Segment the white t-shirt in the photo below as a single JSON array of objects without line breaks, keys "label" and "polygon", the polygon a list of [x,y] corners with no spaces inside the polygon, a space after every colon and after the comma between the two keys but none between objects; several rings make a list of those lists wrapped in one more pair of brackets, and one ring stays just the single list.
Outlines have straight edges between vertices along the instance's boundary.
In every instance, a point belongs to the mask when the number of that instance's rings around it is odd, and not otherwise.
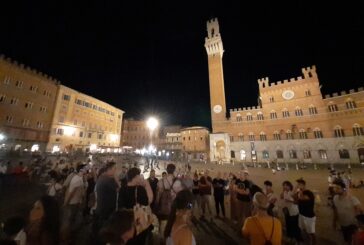
[{"label": "white t-shirt", "polygon": [[293,192],[291,191],[287,191],[289,192],[284,191],[283,194],[284,203],[284,207],[287,207],[288,209],[289,215],[292,216],[298,215],[299,213],[298,205],[292,202],[294,201],[293,195]]},{"label": "white t-shirt", "polygon": [[70,183],[68,192],[71,193],[72,193],[72,191],[76,189],[76,191],[73,196],[69,201],[69,204],[78,204],[82,202],[82,200],[84,193],[84,185],[83,178],[78,175],[74,175]]},{"label": "white t-shirt", "polygon": [[339,197],[339,195],[335,195],[333,201],[337,211],[338,217],[338,221],[341,226],[349,226],[347,225],[357,224],[356,218],[355,217],[356,215],[354,207],[360,205],[360,201],[355,197],[350,195],[347,195],[342,198]]},{"label": "white t-shirt", "polygon": [[17,234],[14,239],[14,240],[17,244],[18,245],[26,245],[26,234],[22,228]]},{"label": "white t-shirt", "polygon": [[63,188],[61,184],[57,183],[53,184],[51,184],[48,189],[48,195],[51,196],[55,196],[57,192]]},{"label": "white t-shirt", "polygon": [[[174,177],[168,174],[167,179],[162,179],[158,181],[158,190],[161,192],[165,189],[173,189],[173,192],[172,192],[174,196],[180,191],[183,190],[183,186],[181,182],[181,180],[177,179],[174,182]],[[172,188],[171,187],[171,185],[173,185]]]}]

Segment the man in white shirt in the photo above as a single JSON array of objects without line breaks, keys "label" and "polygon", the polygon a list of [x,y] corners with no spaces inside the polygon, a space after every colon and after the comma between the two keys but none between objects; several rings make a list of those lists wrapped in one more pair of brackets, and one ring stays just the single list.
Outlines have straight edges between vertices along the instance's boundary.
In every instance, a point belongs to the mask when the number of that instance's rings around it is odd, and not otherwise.
[{"label": "man in white shirt", "polygon": [[83,178],[85,165],[79,165],[77,168],[77,174],[74,175],[71,180],[65,195],[64,202],[65,217],[64,220],[64,227],[66,236],[69,236],[69,233],[77,228],[77,225],[75,225],[77,216],[81,209],[81,205],[83,201],[85,192],[85,186]]},{"label": "man in white shirt", "polygon": [[347,243],[351,244],[352,235],[355,233],[358,228],[357,223],[356,216],[362,212],[361,205],[360,201],[355,197],[347,193],[346,184],[342,180],[338,179],[333,182],[334,186],[334,190],[336,194],[333,199],[334,207],[334,216],[333,225],[335,229],[337,224],[339,224],[341,228],[343,235],[344,239]]}]

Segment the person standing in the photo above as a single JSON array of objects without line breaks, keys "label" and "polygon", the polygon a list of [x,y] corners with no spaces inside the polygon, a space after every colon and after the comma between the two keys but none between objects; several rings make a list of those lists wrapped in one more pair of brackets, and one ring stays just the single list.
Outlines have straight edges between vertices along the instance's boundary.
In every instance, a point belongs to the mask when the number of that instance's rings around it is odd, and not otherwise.
[{"label": "person standing", "polygon": [[195,208],[196,206],[197,210],[200,206],[200,201],[199,184],[199,180],[197,172],[195,172],[194,175],[193,179],[193,183],[192,194],[194,195],[193,204]]},{"label": "person standing", "polygon": [[315,200],[315,198],[313,192],[307,189],[306,188],[306,181],[301,178],[297,180],[296,179],[297,184],[296,191],[295,191],[297,203],[298,203],[299,211],[299,225],[300,229],[306,232],[309,236],[310,240],[310,244],[314,245],[316,242],[315,230],[316,218],[314,210]]},{"label": "person standing", "polygon": [[210,204],[210,198],[209,198],[211,195],[211,183],[208,181],[207,181],[205,176],[201,176],[199,182],[199,189],[201,204],[202,214],[200,218],[202,220],[206,219],[205,218],[205,214],[206,208],[207,207],[209,214],[212,215]]},{"label": "person standing", "polygon": [[224,220],[225,218],[225,211],[224,200],[225,182],[226,181],[221,178],[221,172],[218,172],[216,178],[214,178],[212,182],[214,191],[214,195],[216,212],[216,218],[219,218],[220,210],[220,206],[221,208],[222,213]]},{"label": "person standing", "polygon": [[244,223],[244,222],[247,217],[251,216],[251,199],[250,194],[251,182],[246,179],[244,173],[240,172],[239,174],[239,178],[235,181],[234,189],[237,194],[236,195],[237,202],[236,203],[236,209],[239,228],[239,231]]},{"label": "person standing", "polygon": [[277,198],[273,191],[272,186],[272,182],[268,180],[267,179],[264,183],[265,188],[264,193],[267,196],[269,204],[268,210],[267,210],[269,215],[274,216],[276,216],[275,208],[275,204],[277,200]]},{"label": "person standing", "polygon": [[254,211],[253,209],[254,216],[246,218],[243,225],[242,232],[243,236],[250,240],[250,244],[254,245],[267,244],[268,241],[273,245],[282,245],[282,228],[281,223],[278,219],[268,215],[267,210],[269,205],[268,198],[262,193],[258,192],[253,196],[253,201]]},{"label": "person standing", "polygon": [[288,181],[284,181],[282,184],[283,190],[280,196],[283,202],[283,208],[282,210],[284,215],[286,227],[286,230],[288,238],[292,240],[295,239],[297,243],[302,242],[301,233],[298,223],[299,217],[299,211],[298,206],[295,202],[293,191],[293,187],[292,183]]},{"label": "person standing", "polygon": [[361,205],[360,201],[355,197],[351,195],[347,192],[347,186],[342,180],[336,180],[333,182],[335,194],[333,201],[334,206],[333,207],[334,214],[333,225],[336,230],[338,224],[340,225],[343,236],[346,243],[351,244],[353,234],[357,231],[358,227],[357,225],[357,221],[355,217],[362,212]]},{"label": "person standing", "polygon": [[153,168],[150,172],[150,177],[149,175],[148,181],[153,193],[153,200],[151,204],[151,207],[154,207],[155,199],[157,190],[158,180],[155,176],[155,171]]}]

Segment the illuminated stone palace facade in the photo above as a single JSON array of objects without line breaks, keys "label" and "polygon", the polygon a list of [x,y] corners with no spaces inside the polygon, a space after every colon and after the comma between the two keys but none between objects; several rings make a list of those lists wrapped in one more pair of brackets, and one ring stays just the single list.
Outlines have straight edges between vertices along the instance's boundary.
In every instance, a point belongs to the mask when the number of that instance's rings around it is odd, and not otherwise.
[{"label": "illuminated stone palace facade", "polygon": [[205,46],[208,56],[211,114],[213,132],[210,136],[210,155],[211,161],[229,161],[233,159],[237,161],[248,162],[314,163],[339,163],[356,164],[364,161],[364,92],[363,88],[322,96],[318,77],[315,66],[303,68],[301,76],[278,82],[269,82],[268,77],[258,80],[259,90],[259,105],[255,106],[232,109],[227,111],[225,97],[222,59],[224,50],[217,19],[213,19],[207,22],[207,31],[208,35],[205,40]]},{"label": "illuminated stone palace facade", "polygon": [[120,140],[122,117],[124,112],[106,103],[62,85],[59,81],[47,75],[1,56],[0,63],[0,150],[31,151],[45,151],[53,152],[58,151],[67,152],[79,150],[85,151],[98,150],[113,151],[120,146]]}]

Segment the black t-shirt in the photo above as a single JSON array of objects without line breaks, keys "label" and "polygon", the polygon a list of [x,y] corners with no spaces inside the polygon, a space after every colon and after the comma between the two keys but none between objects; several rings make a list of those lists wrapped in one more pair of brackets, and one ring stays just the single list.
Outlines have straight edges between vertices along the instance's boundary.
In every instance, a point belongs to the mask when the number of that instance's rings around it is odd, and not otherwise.
[{"label": "black t-shirt", "polygon": [[193,194],[195,195],[199,194],[199,180],[193,180],[193,184],[194,184],[192,191]]},{"label": "black t-shirt", "polygon": [[141,186],[125,186],[120,189],[118,203],[119,208],[121,208],[132,209],[136,203],[136,200],[139,205],[147,206],[148,204],[148,197],[145,188]]},{"label": "black t-shirt", "polygon": [[299,199],[298,201],[299,213],[304,216],[310,218],[315,217],[314,208],[314,202],[315,198],[313,193],[309,190],[304,190],[302,193],[302,195],[306,196],[310,199],[308,200],[303,200]]},{"label": "black t-shirt", "polygon": [[148,178],[148,180],[150,184],[152,190],[155,195],[157,188],[158,180],[159,179],[155,178],[154,179]]},{"label": "black t-shirt", "polygon": [[107,176],[101,176],[98,180],[96,184],[97,202],[96,214],[103,218],[108,218],[116,209],[116,204],[117,190],[118,186],[114,178]]},{"label": "black t-shirt", "polygon": [[214,196],[223,196],[224,194],[225,181],[223,179],[219,178],[214,178],[212,182],[214,190]]},{"label": "black t-shirt", "polygon": [[[251,183],[247,180],[241,181],[243,180],[237,179],[236,178],[235,185],[239,186],[238,187],[238,189],[242,189],[247,190],[245,189],[250,189]],[[251,200],[250,195],[243,195],[239,193],[237,193],[237,199],[240,201],[246,202],[250,202]]]}]

